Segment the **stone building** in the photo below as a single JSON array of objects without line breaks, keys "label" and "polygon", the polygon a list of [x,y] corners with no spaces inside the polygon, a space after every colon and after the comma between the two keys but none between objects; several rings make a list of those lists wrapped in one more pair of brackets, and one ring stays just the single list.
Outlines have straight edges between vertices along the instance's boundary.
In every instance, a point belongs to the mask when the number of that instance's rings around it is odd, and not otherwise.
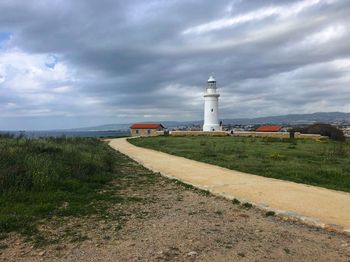
[{"label": "stone building", "polygon": [[159,132],[164,131],[164,127],[162,124],[156,123],[137,123],[130,126],[130,130],[131,136],[155,136],[159,135]]}]

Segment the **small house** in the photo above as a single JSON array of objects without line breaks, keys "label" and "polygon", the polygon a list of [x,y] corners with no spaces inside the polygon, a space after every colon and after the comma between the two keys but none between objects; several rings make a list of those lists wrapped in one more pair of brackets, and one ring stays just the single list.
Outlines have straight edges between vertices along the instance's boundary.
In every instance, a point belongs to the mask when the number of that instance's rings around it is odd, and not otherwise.
[{"label": "small house", "polygon": [[130,130],[131,136],[158,136],[160,131],[164,131],[164,127],[162,124],[156,123],[137,123],[130,126]]},{"label": "small house", "polygon": [[256,130],[256,132],[277,132],[281,131],[282,127],[283,126],[275,125],[265,125],[258,127]]}]

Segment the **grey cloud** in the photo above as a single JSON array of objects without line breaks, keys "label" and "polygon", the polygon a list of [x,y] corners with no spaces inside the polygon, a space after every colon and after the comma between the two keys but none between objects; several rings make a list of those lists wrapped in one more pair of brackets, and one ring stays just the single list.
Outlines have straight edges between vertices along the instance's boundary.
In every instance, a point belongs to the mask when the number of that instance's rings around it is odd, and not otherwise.
[{"label": "grey cloud", "polygon": [[[350,48],[348,44],[350,37],[348,16],[350,5],[347,0],[339,0],[329,4],[322,2],[286,19],[271,16],[200,34],[183,34],[186,29],[221,19],[233,17],[276,6],[284,7],[300,1],[232,1],[226,0],[154,1],[115,1],[111,0],[95,1],[70,1],[64,0],[27,2],[17,1],[0,2],[0,31],[11,32],[12,38],[9,45],[31,54],[54,54],[60,62],[65,63],[75,78],[52,83],[48,80],[45,92],[51,93],[51,89],[60,85],[70,85],[72,91],[54,95],[54,99],[48,103],[35,105],[17,93],[2,94],[1,87],[7,83],[0,84],[0,99],[2,104],[11,103],[21,104],[20,108],[6,109],[6,113],[20,117],[23,111],[47,110],[42,120],[52,126],[49,116],[84,115],[90,114],[97,124],[102,118],[117,122],[125,122],[131,119],[117,116],[127,114],[135,116],[133,120],[142,121],[144,115],[153,115],[155,120],[168,116],[169,120],[202,119],[202,105],[191,96],[185,95],[184,86],[190,88],[189,92],[204,90],[206,79],[211,72],[215,73],[219,86],[225,95],[221,97],[222,115],[226,117],[247,117],[278,114],[282,111],[306,110],[320,100],[328,100],[329,109],[349,107],[350,93],[344,93],[344,85],[350,85],[344,78],[344,71],[331,65],[331,61],[338,59],[350,59]],[[329,27],[341,25],[346,29],[338,37],[332,36],[325,42],[311,42],[310,37]],[[77,121],[77,125],[85,125],[86,121]],[[30,121],[25,121],[25,125],[31,128]],[[315,108],[316,112],[328,108]],[[298,69],[302,72],[294,75]],[[307,67],[316,68],[308,71]],[[322,62],[326,65],[318,67]],[[174,87],[169,91],[168,86]]]}]

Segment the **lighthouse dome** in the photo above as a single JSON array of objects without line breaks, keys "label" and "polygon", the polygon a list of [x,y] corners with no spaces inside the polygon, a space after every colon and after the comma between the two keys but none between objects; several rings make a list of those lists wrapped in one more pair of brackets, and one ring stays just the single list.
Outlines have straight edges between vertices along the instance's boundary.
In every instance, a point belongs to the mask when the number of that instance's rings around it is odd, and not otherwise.
[{"label": "lighthouse dome", "polygon": [[212,76],[210,76],[208,80],[208,83],[215,82],[216,82],[215,78]]}]

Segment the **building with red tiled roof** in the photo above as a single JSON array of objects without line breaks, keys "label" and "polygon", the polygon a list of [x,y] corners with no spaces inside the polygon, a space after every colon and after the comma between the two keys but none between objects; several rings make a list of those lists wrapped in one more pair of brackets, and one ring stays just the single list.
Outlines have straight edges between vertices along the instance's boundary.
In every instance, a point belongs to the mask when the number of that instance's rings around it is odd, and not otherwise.
[{"label": "building with red tiled roof", "polygon": [[256,132],[279,132],[282,128],[282,126],[276,125],[263,125],[265,126],[261,126],[256,129]]},{"label": "building with red tiled roof", "polygon": [[162,131],[164,130],[164,126],[162,124],[156,123],[136,123],[131,126],[130,127],[131,136],[153,136],[158,135],[157,131]]}]

